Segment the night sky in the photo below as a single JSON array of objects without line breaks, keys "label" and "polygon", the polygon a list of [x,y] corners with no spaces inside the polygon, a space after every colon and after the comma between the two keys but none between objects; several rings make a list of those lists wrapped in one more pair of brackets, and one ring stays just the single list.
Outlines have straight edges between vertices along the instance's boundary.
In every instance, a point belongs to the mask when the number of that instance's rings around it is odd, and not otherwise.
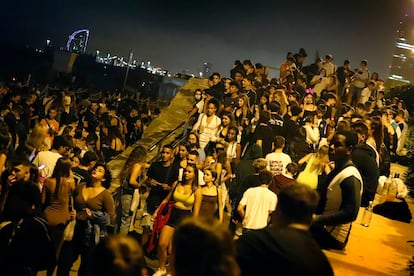
[{"label": "night sky", "polygon": [[351,67],[357,67],[361,59],[367,59],[369,70],[379,72],[381,78],[387,78],[393,50],[393,44],[399,24],[405,14],[414,10],[411,0],[298,0],[294,1],[262,0],[228,0],[188,1],[157,0],[149,1],[97,1],[93,0],[75,1],[46,0],[40,1],[22,1],[16,0],[2,3],[2,14],[0,18],[0,29],[3,41],[17,45],[42,46],[46,39],[51,39],[56,46],[65,46],[68,35],[78,29],[86,28],[91,31],[88,52],[92,53],[98,49],[102,52],[126,56],[131,48],[134,52],[134,58],[138,61],[149,61],[173,72],[180,72],[184,69],[188,69],[190,74],[198,72],[203,62],[211,62],[214,70],[227,77],[234,61],[248,59],[268,66],[279,67],[288,52],[296,53],[302,47],[308,51],[308,58],[304,65],[312,63],[318,50],[322,57],[329,53],[333,55],[335,63],[340,66],[346,58],[351,59]]}]

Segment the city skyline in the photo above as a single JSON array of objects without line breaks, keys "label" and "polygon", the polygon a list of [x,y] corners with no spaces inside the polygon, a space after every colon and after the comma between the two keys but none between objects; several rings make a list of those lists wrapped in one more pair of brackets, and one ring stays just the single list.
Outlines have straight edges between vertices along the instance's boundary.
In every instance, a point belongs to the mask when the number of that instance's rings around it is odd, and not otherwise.
[{"label": "city skyline", "polygon": [[413,9],[412,2],[407,0],[350,1],[304,1],[286,2],[258,0],[254,2],[242,0],[212,1],[199,3],[185,3],[159,0],[155,3],[139,3],[139,1],[122,1],[118,3],[104,3],[97,1],[81,1],[62,2],[58,5],[49,0],[39,3],[29,1],[19,1],[6,4],[8,10],[20,11],[16,14],[11,12],[6,14],[1,20],[5,41],[16,44],[38,47],[48,39],[58,46],[63,46],[68,39],[68,35],[79,29],[90,29],[90,34],[87,53],[94,53],[97,49],[102,53],[113,53],[126,57],[132,48],[137,60],[149,61],[173,72],[181,72],[187,68],[189,73],[196,74],[202,70],[202,63],[207,62],[212,64],[211,70],[220,72],[224,76],[228,76],[232,65],[235,60],[251,59],[254,63],[259,62],[265,65],[278,68],[283,61],[287,52],[296,52],[303,47],[309,52],[306,64],[312,63],[317,51],[323,57],[328,53],[332,54],[337,65],[341,65],[344,59],[350,59],[352,68],[358,66],[360,60],[367,59],[370,72],[377,71],[382,79],[387,79],[394,50],[394,44],[399,23],[407,12]]}]

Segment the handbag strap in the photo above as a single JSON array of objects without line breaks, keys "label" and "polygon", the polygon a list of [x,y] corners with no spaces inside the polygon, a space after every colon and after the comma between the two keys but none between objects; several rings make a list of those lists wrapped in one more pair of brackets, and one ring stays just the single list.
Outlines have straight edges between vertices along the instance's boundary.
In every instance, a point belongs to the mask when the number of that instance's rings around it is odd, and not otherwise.
[{"label": "handbag strap", "polygon": [[52,128],[49,123],[48,119],[46,117],[45,120],[49,128]]}]

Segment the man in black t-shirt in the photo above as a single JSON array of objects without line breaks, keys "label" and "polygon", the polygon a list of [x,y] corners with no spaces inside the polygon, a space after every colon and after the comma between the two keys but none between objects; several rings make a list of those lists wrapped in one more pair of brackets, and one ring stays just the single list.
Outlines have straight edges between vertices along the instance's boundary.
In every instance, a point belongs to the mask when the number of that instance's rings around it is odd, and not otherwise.
[{"label": "man in black t-shirt", "polygon": [[141,225],[143,228],[142,244],[146,243],[149,237],[150,230],[153,224],[154,223],[149,220],[157,208],[168,194],[171,189],[172,184],[178,179],[179,165],[175,162],[173,162],[174,158],[174,153],[172,145],[164,145],[161,152],[161,161],[156,162],[152,163],[150,167],[147,172],[148,182],[151,189],[148,196],[146,200],[146,212],[145,216],[142,221]]},{"label": "man in black t-shirt", "polygon": [[73,167],[72,169],[73,175],[76,185],[78,185],[81,183],[91,183],[91,175],[89,171],[92,169],[95,164],[99,159],[98,155],[93,151],[86,151],[80,161],[80,163],[77,167]]}]

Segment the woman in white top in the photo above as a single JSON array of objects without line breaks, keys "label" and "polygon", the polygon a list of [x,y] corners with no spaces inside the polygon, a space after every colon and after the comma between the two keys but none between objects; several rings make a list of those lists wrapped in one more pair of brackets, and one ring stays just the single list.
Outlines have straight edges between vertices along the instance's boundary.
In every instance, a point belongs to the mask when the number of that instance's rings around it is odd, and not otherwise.
[{"label": "woman in white top", "polygon": [[320,138],[320,134],[318,126],[318,119],[316,114],[309,114],[305,119],[305,123],[304,127],[306,131],[306,142],[310,145],[313,150],[316,150],[318,147]]},{"label": "woman in white top", "polygon": [[221,120],[216,114],[219,105],[216,99],[211,99],[208,103],[206,113],[200,114],[198,120],[193,127],[193,130],[198,131],[199,135],[200,148],[204,149],[208,142],[211,141],[215,142],[217,133],[219,129],[221,124]]},{"label": "woman in white top", "polygon": [[235,126],[230,126],[227,132],[226,138],[219,138],[218,137],[217,142],[222,144],[225,146],[227,158],[234,166],[235,167],[240,159],[241,151],[241,146],[237,139],[239,131],[237,127]]}]

